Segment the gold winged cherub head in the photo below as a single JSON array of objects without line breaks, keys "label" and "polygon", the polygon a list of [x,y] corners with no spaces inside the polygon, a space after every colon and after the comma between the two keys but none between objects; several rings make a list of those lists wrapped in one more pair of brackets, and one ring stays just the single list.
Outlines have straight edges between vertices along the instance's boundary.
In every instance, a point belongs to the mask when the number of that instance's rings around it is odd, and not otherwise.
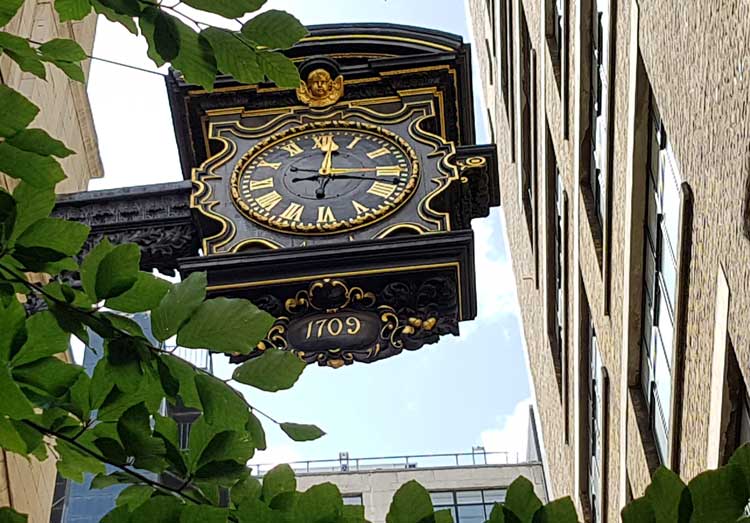
[{"label": "gold winged cherub head", "polygon": [[297,91],[297,95],[300,101],[312,107],[324,107],[335,103],[342,97],[344,88],[343,78],[340,74],[336,79],[332,79],[330,74],[326,69],[316,69],[309,73],[306,81],[301,81]]}]

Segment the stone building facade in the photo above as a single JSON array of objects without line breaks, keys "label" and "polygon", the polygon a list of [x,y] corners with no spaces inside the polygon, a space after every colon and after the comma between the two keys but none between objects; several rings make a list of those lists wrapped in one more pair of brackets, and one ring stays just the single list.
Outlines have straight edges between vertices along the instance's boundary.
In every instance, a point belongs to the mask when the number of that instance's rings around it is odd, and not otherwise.
[{"label": "stone building facade", "polygon": [[750,377],[750,128],[750,5],[746,0],[676,3],[658,0],[468,0],[468,5],[492,141],[497,142],[504,216],[550,481],[550,498],[571,494],[586,521],[618,521],[620,508],[632,497],[642,495],[655,469],[663,463],[687,479],[726,460],[736,446],[750,437],[747,388]]},{"label": "stone building facade", "polygon": [[[76,153],[60,161],[68,178],[57,186],[58,192],[73,192],[85,190],[90,179],[101,177],[103,172],[93,120],[85,85],[70,80],[55,67],[48,67],[46,82],[23,72],[5,55],[0,57],[0,81],[25,95],[41,109],[32,126],[45,129],[51,136],[61,140]],[[28,514],[30,523],[48,523],[55,484],[56,469],[54,460],[49,459],[41,464],[33,458],[29,460],[5,451],[0,451],[0,506],[10,506],[22,513]],[[41,42],[56,38],[74,38],[89,55],[92,51],[97,16],[92,15],[79,22],[60,23],[51,0],[25,0],[17,15],[3,30]],[[15,181],[0,173],[0,188],[7,190],[14,188]],[[83,68],[88,76],[88,62]]]}]

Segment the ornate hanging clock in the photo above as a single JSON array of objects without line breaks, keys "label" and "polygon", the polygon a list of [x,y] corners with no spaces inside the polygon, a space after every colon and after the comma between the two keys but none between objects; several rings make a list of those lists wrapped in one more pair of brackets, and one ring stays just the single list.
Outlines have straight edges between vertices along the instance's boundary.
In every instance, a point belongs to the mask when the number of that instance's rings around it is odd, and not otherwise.
[{"label": "ornate hanging clock", "polygon": [[494,145],[475,145],[469,46],[459,37],[412,27],[367,25],[361,26],[320,26],[286,53],[297,64],[302,81],[297,89],[281,89],[270,83],[243,85],[228,77],[219,78],[211,93],[189,84],[174,71],[167,77],[167,84],[183,174],[188,182],[66,197],[57,214],[93,224],[93,240],[104,234],[121,241],[137,241],[143,249],[142,267],[181,272],[206,271],[211,295],[246,297],[278,318],[268,335],[247,357],[254,357],[271,347],[294,352],[305,361],[336,368],[355,361],[370,362],[437,341],[443,335],[459,333],[459,323],[477,316],[471,220],[488,214],[500,201]]}]

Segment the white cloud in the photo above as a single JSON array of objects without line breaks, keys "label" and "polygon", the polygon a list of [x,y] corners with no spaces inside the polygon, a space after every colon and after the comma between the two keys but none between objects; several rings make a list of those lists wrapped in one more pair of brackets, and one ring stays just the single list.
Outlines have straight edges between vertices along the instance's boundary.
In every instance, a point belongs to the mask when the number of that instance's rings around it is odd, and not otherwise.
[{"label": "white cloud", "polygon": [[[524,461],[526,457],[529,421],[529,408],[532,400],[528,398],[518,402],[510,415],[503,416],[499,424],[500,428],[493,428],[481,432],[480,439],[482,444],[487,452],[507,452],[507,462]],[[506,463],[506,455],[488,455],[488,463]]]}]

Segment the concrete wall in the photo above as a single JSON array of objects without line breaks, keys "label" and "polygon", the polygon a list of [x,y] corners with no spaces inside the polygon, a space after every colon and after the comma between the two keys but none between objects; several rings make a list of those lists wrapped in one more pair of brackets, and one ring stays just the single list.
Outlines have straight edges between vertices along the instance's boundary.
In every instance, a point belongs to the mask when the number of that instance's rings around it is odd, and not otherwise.
[{"label": "concrete wall", "polygon": [[[615,37],[611,219],[611,231],[603,246],[589,219],[581,179],[587,175],[585,138],[589,125],[584,110],[588,106],[591,0],[567,0],[569,73],[566,123],[564,103],[554,76],[555,61],[546,37],[553,1],[512,0],[516,155],[512,158],[511,129],[500,92],[497,57],[486,51],[484,40],[493,41],[490,8],[498,9],[502,0],[468,0],[482,81],[498,149],[504,214],[521,310],[524,331],[551,481],[551,497],[572,495],[582,509],[579,485],[585,480],[580,449],[586,444],[581,430],[588,422],[577,399],[587,383],[581,379],[583,337],[579,327],[582,302],[588,300],[610,382],[607,471],[608,520],[617,521],[629,487],[635,496],[642,495],[656,464],[652,436],[639,400],[638,369],[642,273],[641,275],[645,156],[641,145],[649,121],[642,109],[644,80],[651,86],[674,150],[681,177],[693,191],[692,257],[685,273],[686,305],[685,338],[675,346],[679,367],[673,409],[683,408],[681,421],[676,428],[670,463],[686,480],[712,464],[708,447],[712,392],[723,386],[720,379],[711,380],[716,314],[717,275],[723,267],[730,296],[726,324],[746,384],[750,381],[750,245],[748,230],[750,207],[750,4],[743,0],[677,4],[662,0],[614,0]],[[554,151],[569,201],[567,321],[565,327],[568,376],[562,388],[571,398],[567,410],[557,380],[546,324],[548,312],[546,277],[548,255],[545,241],[552,225],[545,211],[545,159]],[[519,10],[523,8],[537,61],[539,193],[537,238],[530,237],[518,196],[519,103]],[[490,60],[495,64],[492,86],[488,74]],[[607,260],[603,268],[598,250],[603,248]],[[549,126],[551,150],[544,136]],[[566,439],[565,418],[571,431]]]},{"label": "concrete wall", "polygon": [[[46,82],[23,72],[6,56],[0,56],[0,80],[6,85],[21,92],[42,109],[32,125],[43,129],[78,153],[60,161],[68,177],[57,186],[58,192],[72,192],[85,190],[91,178],[101,177],[103,173],[92,116],[85,85],[71,81],[55,67],[48,67]],[[56,472],[55,462],[51,458],[41,464],[34,458],[28,460],[1,450],[0,455],[0,506],[11,506],[19,512],[29,514],[29,523],[48,523]],[[89,55],[93,47],[96,19],[93,15],[80,22],[60,24],[51,0],[26,0],[17,15],[3,30],[41,42],[56,38],[75,38]],[[0,173],[0,187],[7,190],[14,186],[15,182]],[[85,68],[88,74],[88,63]]]},{"label": "concrete wall", "polygon": [[298,476],[298,490],[303,491],[314,485],[326,482],[331,482],[338,486],[342,494],[361,494],[365,509],[365,518],[374,523],[384,523],[393,495],[400,486],[411,480],[416,480],[428,490],[466,490],[488,488],[503,488],[508,486],[518,477],[522,475],[534,483],[536,493],[541,499],[545,499],[545,488],[541,464],[532,464],[518,465],[491,465],[437,468],[385,470],[375,470],[368,472],[329,473],[319,474],[302,474]]}]

